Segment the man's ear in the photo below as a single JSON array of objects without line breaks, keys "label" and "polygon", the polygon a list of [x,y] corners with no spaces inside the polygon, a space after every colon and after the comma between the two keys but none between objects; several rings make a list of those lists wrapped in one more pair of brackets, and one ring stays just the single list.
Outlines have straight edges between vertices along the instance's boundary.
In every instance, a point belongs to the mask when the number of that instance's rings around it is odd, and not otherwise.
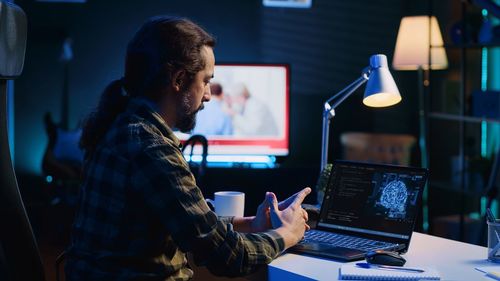
[{"label": "man's ear", "polygon": [[185,80],[186,72],[183,70],[178,70],[172,75],[171,84],[171,85],[175,92],[180,92],[183,86],[183,84]]}]

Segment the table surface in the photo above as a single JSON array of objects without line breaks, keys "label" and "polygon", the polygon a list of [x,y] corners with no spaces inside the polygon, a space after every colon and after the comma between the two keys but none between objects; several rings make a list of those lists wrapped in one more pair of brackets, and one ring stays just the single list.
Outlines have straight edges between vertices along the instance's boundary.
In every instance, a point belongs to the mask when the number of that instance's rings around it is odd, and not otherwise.
[{"label": "table surface", "polygon": [[[488,266],[498,266],[498,271],[500,271],[500,264],[490,262],[486,259],[487,255],[487,248],[429,235],[414,232],[411,241],[409,251],[403,255],[407,261],[405,266],[412,267],[432,267],[438,270],[441,276],[441,280],[493,280],[475,269],[475,267]],[[268,267],[268,274],[269,280],[338,280],[338,274],[340,266],[344,263],[326,259],[287,253],[274,260]]]}]

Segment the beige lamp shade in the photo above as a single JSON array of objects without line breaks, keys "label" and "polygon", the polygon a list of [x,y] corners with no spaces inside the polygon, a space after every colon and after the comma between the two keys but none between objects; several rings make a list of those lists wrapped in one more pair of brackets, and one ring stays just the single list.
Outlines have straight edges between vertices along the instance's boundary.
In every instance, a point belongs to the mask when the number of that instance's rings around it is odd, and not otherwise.
[{"label": "beige lamp shade", "polygon": [[393,61],[393,68],[397,70],[416,70],[420,68],[425,69],[429,69],[429,50],[431,55],[431,65],[430,69],[444,69],[448,67],[448,63],[441,33],[438,22],[435,16],[411,16],[402,18],[398,33]]}]

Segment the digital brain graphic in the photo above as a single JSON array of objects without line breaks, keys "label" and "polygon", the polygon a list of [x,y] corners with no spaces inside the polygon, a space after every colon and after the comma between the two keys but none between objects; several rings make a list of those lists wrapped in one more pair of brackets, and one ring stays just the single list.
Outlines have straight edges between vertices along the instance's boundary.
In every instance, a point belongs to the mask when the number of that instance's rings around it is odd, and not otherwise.
[{"label": "digital brain graphic", "polygon": [[408,192],[406,186],[403,182],[398,180],[395,180],[390,182],[383,188],[379,203],[386,208],[389,209],[389,217],[405,217],[405,207],[408,196]]}]

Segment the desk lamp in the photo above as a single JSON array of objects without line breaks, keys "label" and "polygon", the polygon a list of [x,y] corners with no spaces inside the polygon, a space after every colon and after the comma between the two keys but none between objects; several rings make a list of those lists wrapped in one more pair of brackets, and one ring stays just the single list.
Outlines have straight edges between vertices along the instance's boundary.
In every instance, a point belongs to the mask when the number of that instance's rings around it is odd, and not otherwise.
[{"label": "desk lamp", "polygon": [[330,98],[324,103],[323,116],[322,139],[321,170],[322,172],[327,164],[329,137],[329,128],[331,120],[335,115],[335,108],[351,95],[362,85],[367,81],[367,84],[364,95],[363,103],[368,106],[373,107],[386,107],[396,104],[401,101],[401,96],[395,83],[393,78],[389,72],[387,60],[386,56],[382,54],[377,54],[370,57],[370,65],[363,70],[361,76],[352,83]]}]

